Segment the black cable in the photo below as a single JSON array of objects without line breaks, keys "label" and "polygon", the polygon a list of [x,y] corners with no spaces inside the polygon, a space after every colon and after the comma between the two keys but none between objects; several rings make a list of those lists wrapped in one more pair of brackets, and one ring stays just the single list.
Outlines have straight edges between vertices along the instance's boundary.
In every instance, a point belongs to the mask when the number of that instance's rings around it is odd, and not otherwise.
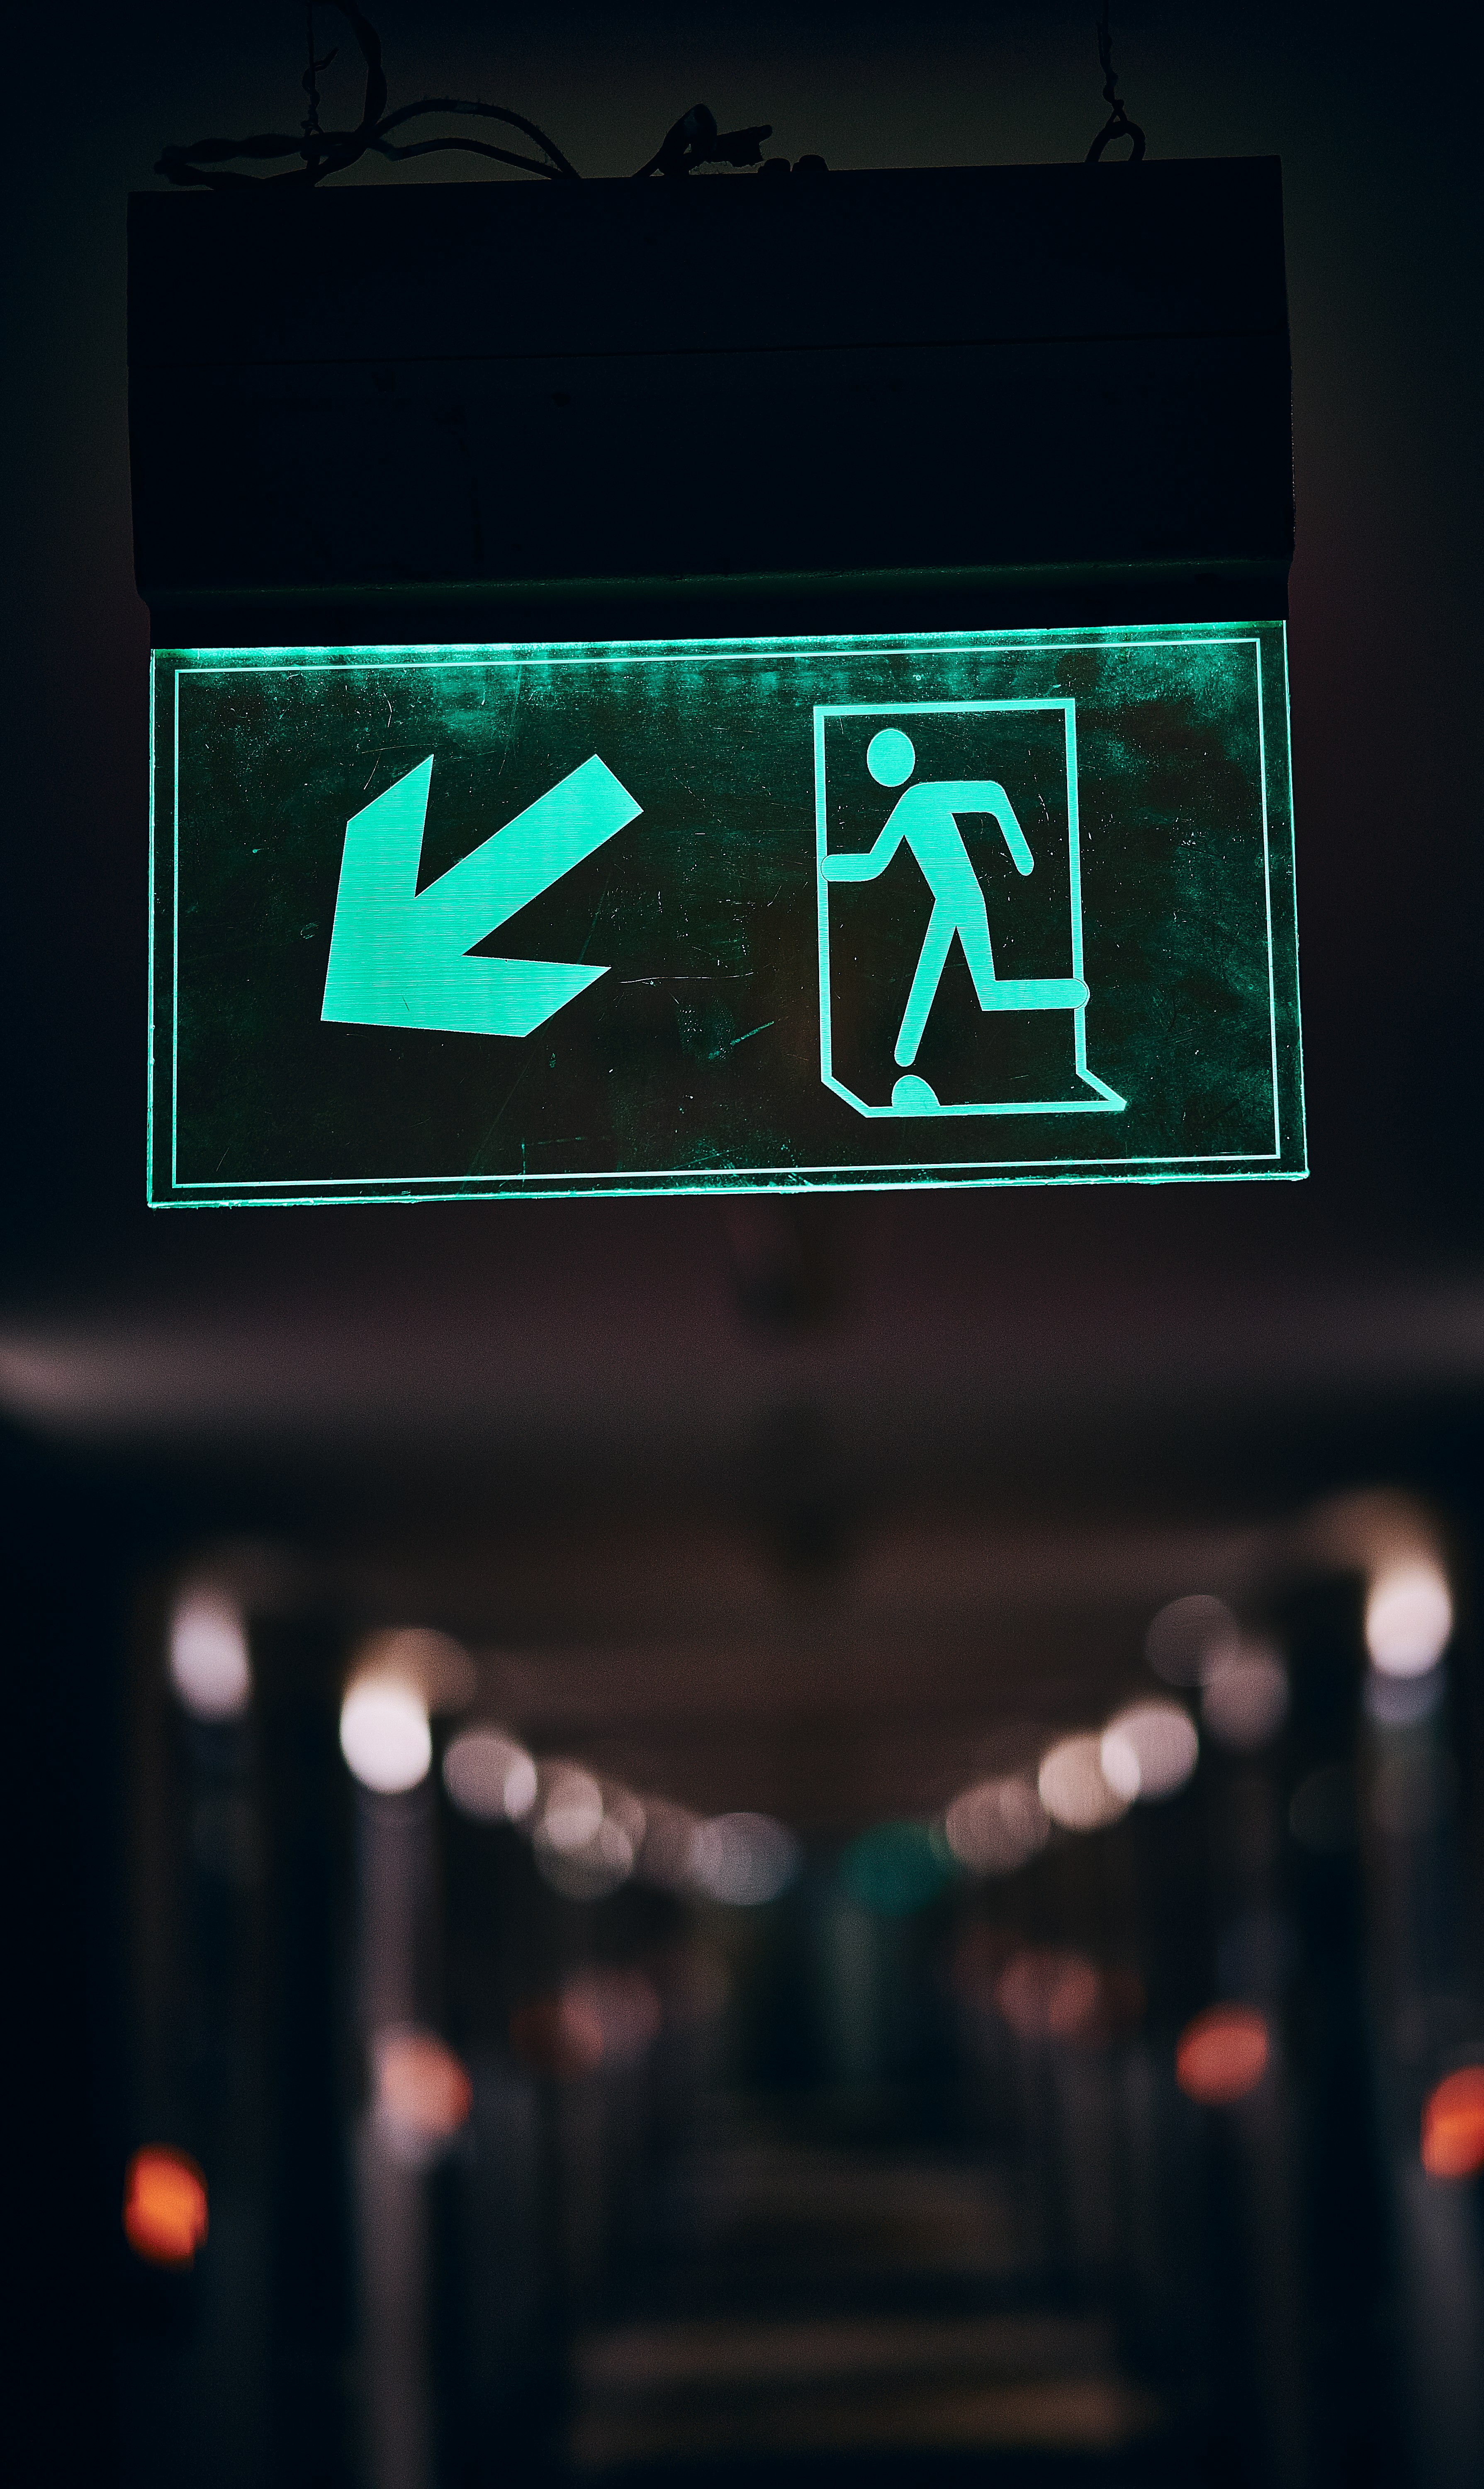
[{"label": "black cable", "polygon": [[[299,136],[266,132],[238,139],[209,137],[184,146],[165,146],[155,170],[176,185],[222,188],[246,186],[263,180],[313,186],[372,151],[392,161],[444,148],[477,153],[552,179],[577,179],[576,167],[531,120],[505,107],[454,99],[428,99],[389,113],[380,39],[354,0],[334,0],[349,23],[365,66],[365,89],[359,124],[352,130],[325,131],[320,126],[317,75],[335,56],[334,50],[317,59],[313,40],[313,0],[308,0],[309,62],[302,84],[310,106]],[[388,132],[430,111],[498,120],[518,129],[543,151],[540,158],[458,136],[395,145]],[[298,155],[301,163],[282,173],[250,174],[225,169],[235,162],[271,159]]]},{"label": "black cable", "polygon": [[[379,137],[413,119],[433,112],[472,115],[500,120],[517,129],[542,148],[551,164],[537,169],[554,170],[558,178],[580,179],[575,166],[531,120],[505,107],[490,106],[480,101],[452,99],[430,99],[385,115],[379,126]],[[420,149],[455,141],[418,142]],[[528,158],[511,159],[530,162]]]},{"label": "black cable", "polygon": [[713,113],[703,104],[696,105],[671,128],[657,153],[631,177],[641,181],[657,172],[666,176],[685,175],[706,162],[726,162],[737,166],[761,164],[761,143],[773,134],[771,124],[728,133],[719,133]]},{"label": "black cable", "polygon": [[1111,55],[1110,0],[1104,0],[1098,22],[1098,38],[1099,62],[1104,77],[1102,98],[1111,107],[1109,119],[1093,142],[1085,159],[1089,164],[1099,162],[1108,145],[1118,138],[1126,136],[1131,141],[1131,152],[1128,161],[1137,162],[1146,155],[1145,131],[1128,118],[1126,106],[1118,94],[1118,77]]},{"label": "black cable", "polygon": [[[577,168],[534,122],[509,108],[463,99],[430,98],[389,112],[380,39],[354,0],[334,0],[349,23],[365,66],[366,82],[360,121],[354,129],[326,131],[321,126],[318,76],[337,54],[315,55],[313,0],[306,0],[308,64],[301,83],[309,105],[299,135],[260,133],[237,139],[207,137],[186,146],[165,146],[155,170],[177,186],[234,189],[269,181],[313,186],[372,152],[394,162],[440,152],[468,152],[552,180],[579,180]],[[699,103],[671,129],[658,151],[635,177],[687,175],[704,164],[761,165],[761,143],[773,134],[770,124],[721,134],[710,109]],[[533,142],[542,153],[535,157],[461,134],[396,143],[390,134],[412,121],[433,113],[474,117],[508,125]],[[268,162],[296,155],[301,161],[283,172],[249,173],[228,169],[239,162]]]}]

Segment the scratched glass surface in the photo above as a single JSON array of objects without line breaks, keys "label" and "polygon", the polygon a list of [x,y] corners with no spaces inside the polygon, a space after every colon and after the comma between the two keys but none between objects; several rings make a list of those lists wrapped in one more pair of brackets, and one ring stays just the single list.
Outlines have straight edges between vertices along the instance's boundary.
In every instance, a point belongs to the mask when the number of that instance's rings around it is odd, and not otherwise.
[{"label": "scratched glass surface", "polygon": [[156,659],[151,1199],[196,1204],[786,1185],[1179,1180],[1304,1172],[1285,663],[1281,624],[573,646],[160,652]]}]

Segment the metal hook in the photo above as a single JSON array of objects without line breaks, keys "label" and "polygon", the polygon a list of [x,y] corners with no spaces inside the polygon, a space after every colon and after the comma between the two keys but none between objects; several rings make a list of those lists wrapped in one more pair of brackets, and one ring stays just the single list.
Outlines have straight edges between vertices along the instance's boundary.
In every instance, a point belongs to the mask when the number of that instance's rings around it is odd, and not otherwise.
[{"label": "metal hook", "polygon": [[1103,99],[1111,107],[1109,120],[1094,140],[1085,159],[1089,164],[1099,161],[1105,149],[1116,139],[1126,136],[1131,141],[1130,162],[1141,161],[1147,150],[1144,131],[1128,118],[1126,106],[1118,95],[1118,73],[1113,64],[1111,52],[1110,0],[1103,0],[1098,22],[1099,61],[1104,74]]},{"label": "metal hook", "polygon": [[1131,153],[1127,161],[1137,162],[1145,157],[1147,144],[1144,131],[1128,118],[1124,106],[1120,103],[1089,148],[1085,161],[1092,164],[1099,161],[1107,146],[1120,137],[1127,136],[1131,140]]}]

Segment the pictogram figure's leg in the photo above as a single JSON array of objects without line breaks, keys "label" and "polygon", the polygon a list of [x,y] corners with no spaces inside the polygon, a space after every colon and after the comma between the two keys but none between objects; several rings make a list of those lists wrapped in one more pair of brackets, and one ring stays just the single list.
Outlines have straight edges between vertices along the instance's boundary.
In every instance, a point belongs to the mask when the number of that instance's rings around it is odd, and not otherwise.
[{"label": "pictogram figure's leg", "polygon": [[987,1010],[993,1007],[993,989],[997,982],[988,929],[986,908],[982,894],[976,891],[977,906],[971,915],[965,907],[958,912],[956,930],[981,1009]]},{"label": "pictogram figure's leg", "polygon": [[954,910],[941,904],[934,905],[910,990],[894,1055],[899,1066],[908,1067],[914,1062],[958,923]]}]

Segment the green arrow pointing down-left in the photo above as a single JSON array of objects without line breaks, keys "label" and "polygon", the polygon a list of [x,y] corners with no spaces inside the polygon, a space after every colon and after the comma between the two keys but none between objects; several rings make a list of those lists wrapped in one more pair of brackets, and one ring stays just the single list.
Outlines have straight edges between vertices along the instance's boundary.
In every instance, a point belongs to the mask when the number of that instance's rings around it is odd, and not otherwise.
[{"label": "green arrow pointing down-left", "polygon": [[321,1018],[331,1021],[520,1037],[528,1035],[604,973],[606,966],[513,958],[469,958],[471,949],[641,814],[642,808],[595,754],[419,893],[416,886],[433,761],[431,756],[348,821]]}]

